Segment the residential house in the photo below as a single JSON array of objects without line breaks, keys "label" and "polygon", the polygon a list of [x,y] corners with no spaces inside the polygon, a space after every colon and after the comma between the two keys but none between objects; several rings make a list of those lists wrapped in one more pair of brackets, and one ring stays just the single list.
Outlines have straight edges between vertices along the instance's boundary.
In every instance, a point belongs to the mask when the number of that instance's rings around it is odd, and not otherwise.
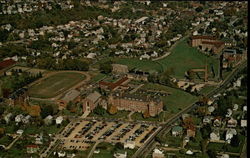
[{"label": "residential house", "polygon": [[28,124],[30,120],[31,116],[29,115],[28,115],[22,119],[22,121],[24,124]]},{"label": "residential house", "polygon": [[39,146],[37,145],[28,145],[26,146],[27,152],[28,153],[30,154],[37,153],[39,149]]},{"label": "residential house", "polygon": [[241,120],[241,127],[247,127],[247,120]]},{"label": "residential house", "polygon": [[190,150],[189,150],[185,153],[188,155],[193,155],[195,153],[193,152]]},{"label": "residential house", "polygon": [[134,149],[135,147],[135,141],[127,141],[124,143],[124,148],[127,149],[125,148]]},{"label": "residential house", "polygon": [[63,117],[62,116],[58,116],[56,119],[56,124],[61,124],[63,120]]},{"label": "residential house", "polygon": [[18,130],[17,130],[16,134],[17,132],[17,134],[22,135],[24,131],[20,129]]},{"label": "residential house", "polygon": [[236,120],[232,118],[229,120],[228,119],[227,126],[227,127],[232,128],[236,127],[237,125],[237,120]]},{"label": "residential house", "polygon": [[196,128],[193,126],[190,127],[192,128],[188,128],[187,131],[187,136],[190,137],[195,137],[196,133]]},{"label": "residential house", "polygon": [[89,111],[89,112],[94,110],[98,105],[101,100],[101,94],[96,91],[92,93],[91,93],[83,100],[82,101],[83,105],[82,103],[83,109],[83,114],[85,111]]},{"label": "residential house", "polygon": [[212,122],[213,118],[213,116],[204,116],[203,120],[203,124],[210,124]]},{"label": "residential house", "polygon": [[180,126],[174,126],[172,129],[172,134],[173,136],[177,136],[182,135],[183,131],[183,128]]},{"label": "residential house", "polygon": [[227,141],[227,143],[230,143],[232,138],[233,138],[233,136],[237,134],[237,133],[236,129],[230,128],[228,130],[227,128],[225,141]]},{"label": "residential house", "polygon": [[114,153],[114,155],[112,155],[116,158],[127,158],[127,152],[123,153],[125,154],[119,153]]},{"label": "residential house", "polygon": [[215,129],[211,134],[210,132],[210,140],[212,141],[216,141],[220,140],[220,136],[219,129]]},{"label": "residential house", "polygon": [[15,122],[19,123],[20,122],[21,122],[24,117],[22,114],[20,114],[15,117]]},{"label": "residential house", "polygon": [[53,116],[49,115],[44,119],[45,126],[46,125],[51,125],[53,120]]},{"label": "residential house", "polygon": [[4,116],[4,119],[7,125],[9,123],[13,115],[12,113],[8,113],[8,114]]},{"label": "residential house", "polygon": [[214,119],[213,126],[218,127],[220,127],[222,124],[222,119],[219,117],[217,117]]},{"label": "residential house", "polygon": [[160,150],[156,148],[157,149],[154,149],[152,156],[152,158],[165,158],[165,156],[163,152],[163,151]]}]

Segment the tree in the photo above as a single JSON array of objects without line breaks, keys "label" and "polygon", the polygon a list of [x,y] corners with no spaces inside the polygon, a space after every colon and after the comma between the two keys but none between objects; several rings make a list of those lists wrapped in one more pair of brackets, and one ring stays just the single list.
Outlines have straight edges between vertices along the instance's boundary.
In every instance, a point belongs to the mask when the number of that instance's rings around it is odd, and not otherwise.
[{"label": "tree", "polygon": [[124,149],[123,144],[119,142],[115,144],[115,149],[121,150]]},{"label": "tree", "polygon": [[235,147],[239,146],[240,140],[238,135],[234,135],[231,140],[231,144],[230,142],[231,146]]},{"label": "tree", "polygon": [[69,101],[66,107],[68,111],[69,110],[70,111],[75,107],[72,101]]},{"label": "tree", "polygon": [[102,63],[99,65],[99,70],[102,72],[107,74],[111,72],[112,70],[112,64],[111,66],[112,62],[110,60],[109,61]]},{"label": "tree", "polygon": [[111,105],[109,109],[109,113],[112,114],[116,114],[118,110],[116,106],[112,105]]},{"label": "tree", "polygon": [[196,8],[195,11],[197,12],[201,12],[203,9],[204,8],[200,6]]},{"label": "tree", "polygon": [[49,115],[53,115],[54,113],[54,109],[52,105],[46,105],[44,106],[43,107],[41,113],[41,117],[44,118],[48,116]]},{"label": "tree", "polygon": [[101,116],[105,116],[104,115],[106,111],[105,109],[100,106],[98,106],[94,109],[94,113]]},{"label": "tree", "polygon": [[209,149],[207,152],[207,153],[209,157],[210,158],[216,158],[217,156],[216,152],[212,150]]},{"label": "tree", "polygon": [[211,125],[205,125],[205,127],[204,125],[202,129],[201,127],[201,132],[203,139],[205,139],[209,138],[210,134],[212,131],[211,127],[209,126]]}]

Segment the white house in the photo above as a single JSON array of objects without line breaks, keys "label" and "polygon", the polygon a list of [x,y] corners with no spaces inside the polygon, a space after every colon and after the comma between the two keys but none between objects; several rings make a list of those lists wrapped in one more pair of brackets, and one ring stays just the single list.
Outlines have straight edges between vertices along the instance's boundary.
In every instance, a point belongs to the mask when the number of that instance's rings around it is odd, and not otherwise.
[{"label": "white house", "polygon": [[22,135],[24,131],[20,129],[18,130],[17,130],[16,134],[17,132],[17,134]]},{"label": "white house", "polygon": [[21,122],[24,117],[22,114],[20,114],[15,117],[15,122],[19,123],[20,122]]},{"label": "white house", "polygon": [[52,122],[53,117],[50,115],[48,115],[44,120],[45,125],[50,125]]},{"label": "white house", "polygon": [[61,124],[63,120],[63,117],[62,116],[58,116],[56,119],[56,124]]},{"label": "white house", "polygon": [[96,53],[90,53],[86,56],[88,57],[86,58],[93,59],[96,57]]},{"label": "white house", "polygon": [[113,156],[116,158],[127,158],[127,152],[123,153],[125,154],[119,153],[115,153]]},{"label": "white house", "polygon": [[241,120],[241,127],[247,127],[247,120]]},{"label": "white house", "polygon": [[12,113],[8,113],[8,114],[4,116],[4,120],[5,120],[7,124],[9,123],[11,118],[13,115]]},{"label": "white house", "polygon": [[210,137],[211,141],[215,141],[213,140],[217,141],[215,140],[220,140],[220,135],[219,130],[214,130],[211,134],[210,132]]},{"label": "white house", "polygon": [[160,150],[156,148],[157,149],[154,149],[152,156],[152,158],[165,158],[165,157],[164,153]]},{"label": "white house", "polygon": [[230,143],[232,138],[233,138],[233,136],[237,134],[237,131],[235,129],[229,128],[226,132],[226,139],[225,140],[229,143]]},{"label": "white house", "polygon": [[135,141],[127,141],[124,143],[124,148],[127,149],[125,148],[134,149],[135,147]]}]

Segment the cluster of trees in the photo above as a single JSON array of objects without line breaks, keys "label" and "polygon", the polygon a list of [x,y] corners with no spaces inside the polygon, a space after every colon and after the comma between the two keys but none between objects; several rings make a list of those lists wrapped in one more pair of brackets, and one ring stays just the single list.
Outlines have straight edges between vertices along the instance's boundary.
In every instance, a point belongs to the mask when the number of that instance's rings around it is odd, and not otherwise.
[{"label": "cluster of trees", "polygon": [[177,87],[177,85],[171,81],[172,77],[170,76],[174,74],[174,69],[172,68],[168,68],[170,69],[167,69],[163,72],[159,74],[153,73],[154,74],[149,74],[148,79],[149,82],[158,83],[164,85],[170,86],[173,87]]},{"label": "cluster of trees", "polygon": [[107,61],[99,64],[99,69],[101,72],[102,73],[108,74],[109,73],[112,71],[112,63],[114,63],[110,60]]},{"label": "cluster of trees", "polygon": [[[0,59],[8,57],[17,56],[15,55],[20,56],[28,56],[29,54],[26,50],[25,46],[23,45],[17,44],[19,45],[15,44],[7,44],[1,47],[0,48]],[[0,34],[1,36],[1,31]]]},{"label": "cluster of trees", "polygon": [[29,84],[38,79],[42,77],[42,73],[40,72],[36,74],[32,74],[28,72],[23,72],[20,70],[12,70],[12,76],[7,76],[3,79],[3,83],[2,88],[4,93],[5,90],[3,89],[8,89],[10,93]]},{"label": "cluster of trees", "polygon": [[[85,62],[87,61],[83,61],[76,59],[63,59],[65,60],[59,59],[57,63],[56,61],[57,60],[51,57],[43,57],[45,58],[41,58],[37,59],[37,61],[36,65],[38,68],[54,70],[71,70],[84,71],[88,71],[89,69],[89,63]],[[30,66],[32,66],[32,63],[30,63]]]}]

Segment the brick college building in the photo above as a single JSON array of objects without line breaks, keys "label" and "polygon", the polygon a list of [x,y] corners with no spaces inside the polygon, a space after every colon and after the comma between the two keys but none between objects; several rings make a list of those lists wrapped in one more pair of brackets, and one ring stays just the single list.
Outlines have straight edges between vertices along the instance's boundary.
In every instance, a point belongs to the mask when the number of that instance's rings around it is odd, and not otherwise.
[{"label": "brick college building", "polygon": [[192,47],[196,47],[201,46],[203,50],[208,49],[208,50],[212,50],[213,53],[216,54],[220,53],[224,48],[225,47],[225,43],[221,41],[218,41],[215,37],[211,36],[207,36],[195,35],[197,36],[192,36],[191,39],[191,45]]},{"label": "brick college building", "polygon": [[111,105],[116,106],[118,110],[122,110],[138,112],[143,113],[148,111],[148,112],[150,116],[154,116],[158,115],[162,110],[163,112],[163,102],[157,97],[152,96],[139,93],[132,93],[134,94],[126,93],[120,93],[116,92],[116,93],[111,94],[108,99],[108,104]]}]

